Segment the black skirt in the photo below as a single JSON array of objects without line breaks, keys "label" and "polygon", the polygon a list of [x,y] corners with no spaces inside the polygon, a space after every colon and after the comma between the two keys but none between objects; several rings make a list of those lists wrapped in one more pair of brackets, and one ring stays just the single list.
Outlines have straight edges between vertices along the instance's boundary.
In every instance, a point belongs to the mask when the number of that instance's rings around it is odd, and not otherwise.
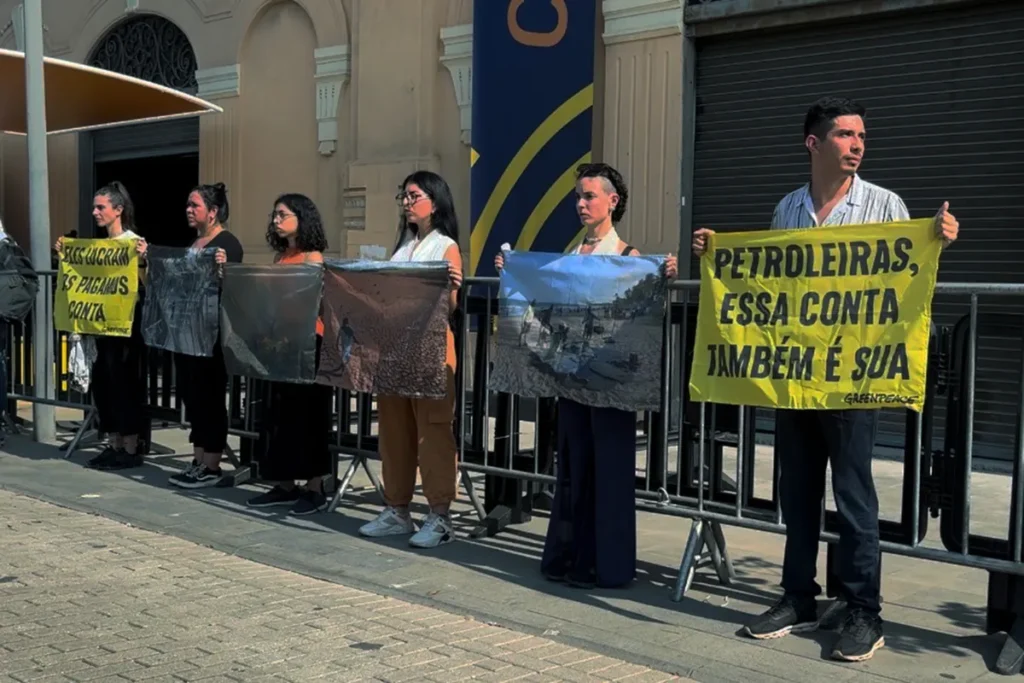
[{"label": "black skirt", "polygon": [[[258,463],[258,477],[271,482],[301,480],[335,474],[336,459],[329,449],[332,428],[334,387],[315,384],[299,384],[279,382],[268,382],[265,391],[267,402],[264,414],[266,449],[263,460]],[[318,337],[317,354],[319,358],[321,341]]]}]

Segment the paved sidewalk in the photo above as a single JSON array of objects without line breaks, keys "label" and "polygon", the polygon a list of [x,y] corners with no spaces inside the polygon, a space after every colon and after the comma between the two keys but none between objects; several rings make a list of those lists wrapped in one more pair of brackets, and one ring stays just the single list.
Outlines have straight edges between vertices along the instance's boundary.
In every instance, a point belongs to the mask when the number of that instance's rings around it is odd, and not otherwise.
[{"label": "paved sidewalk", "polygon": [[265,566],[188,542],[6,492],[0,492],[0,669],[0,682],[146,681],[152,683],[191,681],[258,683],[264,681],[616,681],[642,683],[681,679],[671,675],[434,609]]},{"label": "paved sidewalk", "polygon": [[[360,474],[336,513],[295,518],[280,510],[252,510],[243,502],[264,487],[258,485],[187,492],[167,486],[168,476],[185,465],[188,455],[153,455],[144,467],[117,473],[98,472],[81,467],[91,453],[82,452],[65,461],[55,447],[14,436],[0,452],[0,489],[174,537],[257,563],[352,588],[546,638],[559,644],[708,683],[874,683],[917,682],[994,683],[1005,679],[991,671],[1005,635],[985,635],[986,572],[888,555],[882,560],[886,646],[871,661],[850,666],[828,658],[836,633],[821,631],[765,642],[742,637],[739,626],[777,600],[783,545],[781,536],[728,527],[726,534],[738,577],[730,586],[720,585],[709,568],[700,570],[686,599],[676,604],[669,597],[689,525],[688,520],[643,512],[638,515],[639,576],[628,589],[583,591],[544,580],[537,568],[548,519],[543,513],[492,538],[471,539],[465,535],[475,518],[462,495],[456,505],[458,542],[430,551],[410,549],[405,538],[364,539],[357,528],[380,512],[381,500]],[[1005,535],[1009,479],[1001,475],[975,476],[971,530]],[[874,462],[884,517],[893,518],[900,508],[899,463]],[[207,597],[194,612],[208,619],[244,599]],[[182,430],[166,429],[153,434],[159,443],[180,454],[188,451]],[[925,545],[938,545],[939,524],[931,519]],[[350,653],[347,641],[334,637],[331,652]],[[334,662],[334,655],[319,653],[305,657],[306,662]],[[0,578],[0,611],[4,610],[4,584]],[[417,496],[413,513],[426,513]],[[183,589],[170,587],[171,595],[184,596]],[[819,575],[824,574],[824,553],[820,554]]]}]

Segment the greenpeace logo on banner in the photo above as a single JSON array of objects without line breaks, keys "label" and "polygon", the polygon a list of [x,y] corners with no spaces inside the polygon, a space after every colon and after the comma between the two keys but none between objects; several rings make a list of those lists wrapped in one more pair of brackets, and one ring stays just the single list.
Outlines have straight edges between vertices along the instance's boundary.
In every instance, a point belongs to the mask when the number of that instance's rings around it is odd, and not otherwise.
[{"label": "greenpeace logo on banner", "polygon": [[138,292],[138,258],[135,239],[67,239],[64,243],[63,255],[60,263],[54,311],[55,326],[57,330],[105,336],[130,336],[134,317],[136,299]]},{"label": "greenpeace logo on banner", "polygon": [[922,407],[926,376],[931,309],[941,247],[931,218],[913,221],[811,230],[771,231],[714,235],[701,265],[700,311],[689,390],[692,400],[779,408],[824,409],[904,406],[919,411]]}]

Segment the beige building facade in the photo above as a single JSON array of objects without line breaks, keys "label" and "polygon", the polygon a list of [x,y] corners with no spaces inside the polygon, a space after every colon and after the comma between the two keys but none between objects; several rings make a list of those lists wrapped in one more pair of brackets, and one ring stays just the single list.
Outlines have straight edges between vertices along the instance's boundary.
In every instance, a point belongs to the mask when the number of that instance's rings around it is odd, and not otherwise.
[{"label": "beige building facade", "polygon": [[[263,238],[274,198],[282,192],[302,192],[314,198],[322,212],[332,255],[356,256],[361,245],[393,245],[397,216],[393,198],[403,177],[417,168],[439,171],[451,184],[462,225],[463,249],[469,245],[469,195],[472,94],[472,0],[43,0],[46,55],[93,64],[194,92],[225,111],[195,119],[49,137],[49,159],[52,236],[75,230],[88,235],[91,194],[101,183],[119,178],[134,196],[143,230],[149,226],[169,244],[188,239],[183,210],[188,190],[196,182],[225,182],[231,203],[230,227],[244,243],[247,262],[270,258]],[[631,185],[631,208],[621,229],[630,242],[648,251],[678,251],[681,135],[682,3],[678,0],[602,0],[598,23],[593,157],[620,167]],[[27,244],[27,163],[24,137],[0,135],[0,214],[11,232]],[[0,0],[0,48],[17,49],[19,27],[8,21],[17,2]]]}]

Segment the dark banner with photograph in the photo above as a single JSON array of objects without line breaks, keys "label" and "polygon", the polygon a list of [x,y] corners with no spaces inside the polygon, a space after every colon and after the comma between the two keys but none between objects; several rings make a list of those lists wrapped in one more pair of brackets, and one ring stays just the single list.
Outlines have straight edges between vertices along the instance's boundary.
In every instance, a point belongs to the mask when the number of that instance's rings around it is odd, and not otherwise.
[{"label": "dark banner with photograph", "polygon": [[660,381],[666,294],[667,290],[661,268],[664,257],[587,256],[514,252],[507,254],[501,277],[497,342],[491,379],[491,389],[529,397],[562,397],[592,406],[641,411],[658,409],[660,402]]},{"label": "dark banner with photograph", "polygon": [[447,262],[418,262],[329,261],[325,265],[323,320],[325,328],[318,382],[358,392],[421,398],[444,398],[447,386],[445,356],[450,303]]},{"label": "dark banner with photograph", "polygon": [[316,353],[316,323],[319,312],[323,283],[323,269],[319,264],[271,265],[226,264],[220,310],[222,346],[228,373],[262,380],[308,383],[315,379]]},{"label": "dark banner with photograph", "polygon": [[150,246],[147,251],[147,285],[142,317],[142,335],[147,346],[190,356],[212,356],[219,332],[219,298],[220,282],[215,261],[216,249],[205,249],[199,252],[186,249]]}]

